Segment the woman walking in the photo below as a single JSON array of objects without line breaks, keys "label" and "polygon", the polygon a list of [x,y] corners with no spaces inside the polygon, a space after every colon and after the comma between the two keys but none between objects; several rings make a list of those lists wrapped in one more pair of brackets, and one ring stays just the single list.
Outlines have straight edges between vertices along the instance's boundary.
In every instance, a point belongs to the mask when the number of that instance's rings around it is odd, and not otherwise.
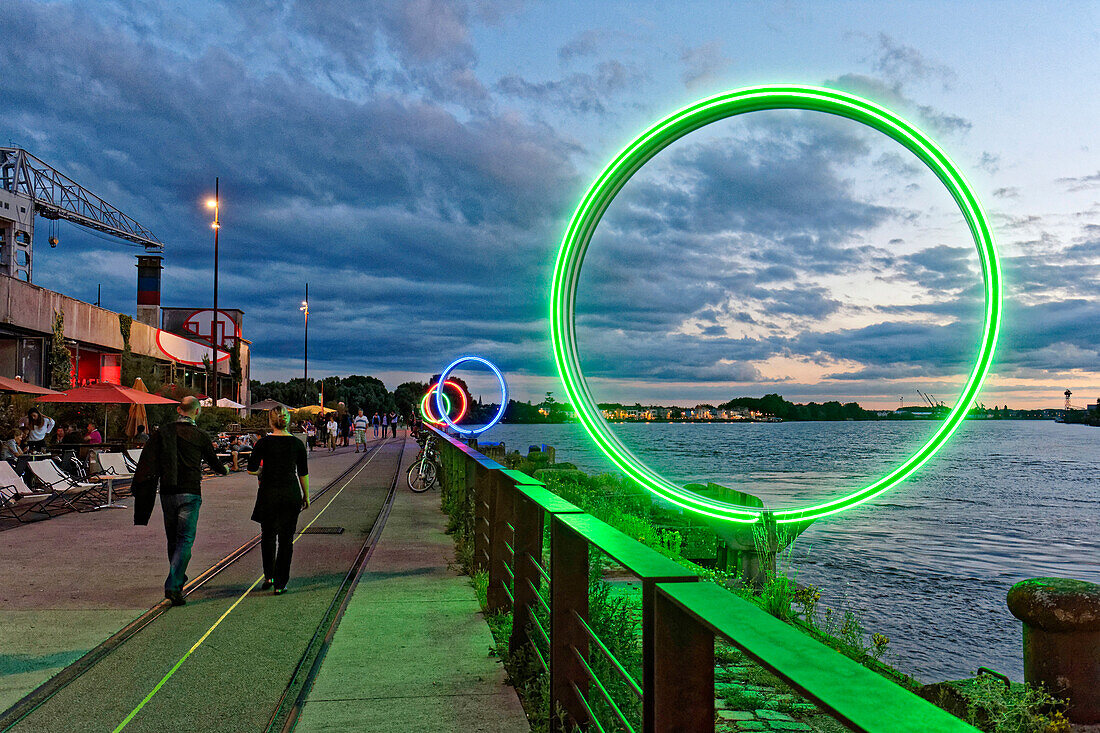
[{"label": "woman walking", "polygon": [[309,490],[307,452],[301,441],[286,430],[291,420],[286,408],[278,407],[268,413],[271,432],[256,443],[248,459],[248,472],[259,477],[256,504],[251,519],[261,524],[261,545],[264,581],[260,588],[265,590],[274,586],[275,595],[284,593],[288,582],[293,548],[293,540],[300,511],[309,506]]}]

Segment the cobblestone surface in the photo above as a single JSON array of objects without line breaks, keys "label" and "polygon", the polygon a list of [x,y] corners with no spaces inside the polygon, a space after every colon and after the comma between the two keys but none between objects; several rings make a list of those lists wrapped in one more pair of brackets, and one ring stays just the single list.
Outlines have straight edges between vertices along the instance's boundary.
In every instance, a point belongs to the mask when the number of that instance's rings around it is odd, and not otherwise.
[{"label": "cobblestone surface", "polygon": [[736,659],[718,665],[715,670],[715,706],[717,715],[716,732],[721,733],[737,733],[743,731],[759,731],[781,733],[831,733],[841,729],[838,723],[820,712],[814,704],[809,702],[777,680],[771,684],[767,673],[758,667]]}]

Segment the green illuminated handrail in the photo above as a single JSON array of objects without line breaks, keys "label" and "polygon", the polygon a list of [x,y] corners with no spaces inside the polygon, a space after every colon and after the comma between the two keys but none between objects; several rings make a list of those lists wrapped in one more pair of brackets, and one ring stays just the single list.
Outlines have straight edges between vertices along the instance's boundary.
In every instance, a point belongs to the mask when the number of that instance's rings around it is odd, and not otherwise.
[{"label": "green illuminated handrail", "polygon": [[[851,729],[872,733],[974,733],[975,729],[889,680],[838,653],[717,584],[701,582],[686,568],[586,513],[526,475],[503,467],[460,441],[433,429],[440,438],[445,481],[468,487],[473,477],[473,492],[464,506],[483,546],[491,589],[499,593],[496,608],[513,611],[512,649],[529,648],[550,677],[552,713],[565,709],[567,728],[578,724],[603,731],[587,697],[591,681],[622,724],[625,717],[589,664],[589,646],[594,643],[642,702],[642,731],[714,731],[714,635],[721,636]],[[588,625],[588,583],[589,547],[599,550],[642,580],[642,679],[633,679]],[[550,520],[551,549],[549,569],[541,563],[546,517]],[[535,612],[550,614],[549,629]],[[540,585],[550,590],[550,604],[544,599]]]},{"label": "green illuminated handrail", "polygon": [[[973,727],[864,666],[831,649],[744,599],[714,584],[661,583],[656,590],[660,597],[669,601],[680,613],[670,613],[659,604],[656,621],[659,635],[665,633],[667,624],[695,623],[720,636],[852,730],[873,733],[975,733]],[[705,636],[702,641],[713,649],[713,636]],[[691,651],[681,641],[677,645],[685,655]],[[679,702],[672,700],[670,706],[680,706]]]}]

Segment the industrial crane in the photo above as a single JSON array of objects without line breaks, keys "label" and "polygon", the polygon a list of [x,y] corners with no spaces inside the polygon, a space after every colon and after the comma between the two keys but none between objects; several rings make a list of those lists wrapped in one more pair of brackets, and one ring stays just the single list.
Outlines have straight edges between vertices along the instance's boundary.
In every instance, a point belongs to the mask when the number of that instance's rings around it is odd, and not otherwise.
[{"label": "industrial crane", "polygon": [[[0,147],[0,273],[30,282],[32,273],[32,251],[35,213],[51,220],[63,219],[143,246],[147,252],[162,253],[164,245],[146,228],[130,217],[25,150],[17,147]],[[56,237],[50,237],[50,245],[57,245]]]}]

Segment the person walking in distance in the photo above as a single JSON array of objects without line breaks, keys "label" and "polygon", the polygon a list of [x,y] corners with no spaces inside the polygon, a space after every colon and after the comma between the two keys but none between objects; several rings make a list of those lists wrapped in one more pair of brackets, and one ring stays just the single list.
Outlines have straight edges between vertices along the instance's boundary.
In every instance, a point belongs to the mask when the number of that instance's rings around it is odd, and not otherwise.
[{"label": "person walking in distance", "polygon": [[370,422],[365,416],[363,410],[360,408],[352,424],[353,424],[356,453],[360,453],[360,446],[362,446],[364,452],[366,451],[365,442],[366,431]]},{"label": "person walking in distance", "polygon": [[376,412],[372,417],[371,421],[373,428],[375,438],[379,438],[379,432],[381,424],[381,419],[379,413]]},{"label": "person walking in distance", "polygon": [[229,472],[215,453],[210,436],[195,424],[202,408],[195,397],[189,396],[183,399],[177,409],[179,419],[160,428],[151,436],[140,457],[132,483],[132,492],[135,498],[135,525],[148,525],[159,483],[169,562],[169,572],[164,585],[165,596],[175,606],[185,605],[182,590],[187,578],[186,572],[196,534],[201,498],[202,461],[221,476]]},{"label": "person walking in distance", "polygon": [[271,432],[258,441],[248,459],[248,473],[258,476],[257,499],[251,519],[261,525],[261,549],[264,580],[260,587],[263,591],[274,586],[274,595],[284,594],[288,582],[293,550],[293,540],[300,511],[310,506],[307,452],[301,441],[286,430],[291,417],[285,408],[278,407],[268,412],[268,419]]},{"label": "person walking in distance", "polygon": [[397,433],[398,417],[396,411],[391,411],[389,414],[388,419],[391,430],[391,437],[395,438],[397,437]]},{"label": "person walking in distance", "polygon": [[337,445],[337,438],[339,430],[339,425],[334,416],[330,416],[326,426],[328,441],[330,452],[335,452]]}]

